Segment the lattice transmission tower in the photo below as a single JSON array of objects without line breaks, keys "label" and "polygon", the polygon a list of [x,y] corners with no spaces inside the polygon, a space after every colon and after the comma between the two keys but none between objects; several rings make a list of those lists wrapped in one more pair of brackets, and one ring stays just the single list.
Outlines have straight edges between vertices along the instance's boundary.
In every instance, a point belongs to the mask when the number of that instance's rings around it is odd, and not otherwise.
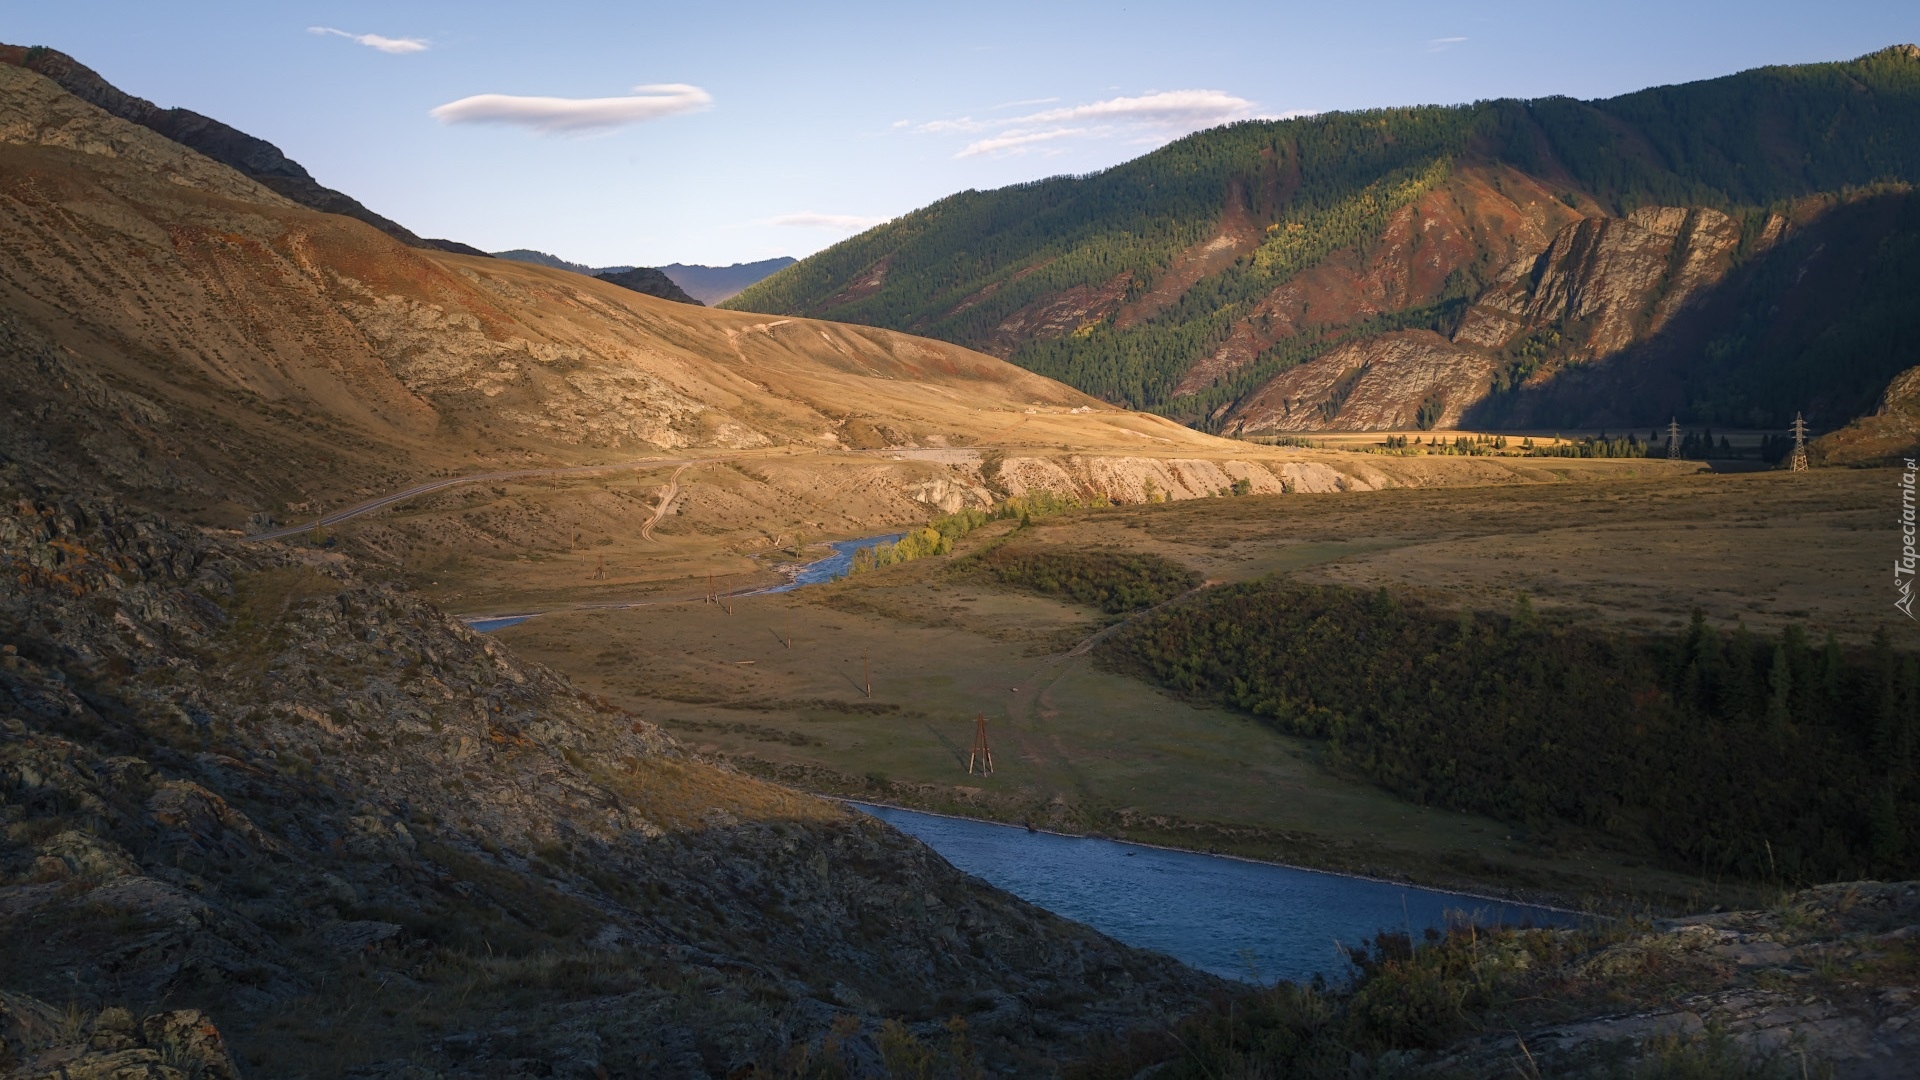
[{"label": "lattice transmission tower", "polygon": [[968,760],[968,772],[971,776],[978,766],[981,775],[991,775],[993,771],[992,757],[987,737],[987,722],[983,712],[976,717],[976,730],[973,748]]},{"label": "lattice transmission tower", "polygon": [[1667,454],[1670,459],[1678,459],[1682,457],[1681,442],[1681,434],[1677,422],[1677,417],[1669,420]]},{"label": "lattice transmission tower", "polygon": [[1805,445],[1806,427],[1802,414],[1797,412],[1791,430],[1794,437],[1794,443],[1790,466],[1791,471],[1806,471],[1810,468]]}]

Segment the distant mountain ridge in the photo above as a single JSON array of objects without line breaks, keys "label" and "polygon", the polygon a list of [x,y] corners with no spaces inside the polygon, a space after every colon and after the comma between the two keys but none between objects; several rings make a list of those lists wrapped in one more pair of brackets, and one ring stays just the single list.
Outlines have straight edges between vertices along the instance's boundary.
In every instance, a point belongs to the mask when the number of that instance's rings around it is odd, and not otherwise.
[{"label": "distant mountain ridge", "polygon": [[299,163],[290,159],[273,144],[183,107],[163,109],[151,102],[122,92],[94,71],[66,54],[41,46],[28,47],[0,44],[0,62],[30,70],[49,78],[76,97],[230,167],[299,204],[315,210],[357,218],[409,246],[477,256],[487,253],[456,241],[420,237],[399,224],[372,211],[348,195],[319,184]]},{"label": "distant mountain ridge", "polygon": [[593,267],[563,259],[546,252],[530,249],[512,249],[504,251],[491,252],[492,257],[550,267],[590,276],[608,273],[618,273],[634,269],[632,265]]},{"label": "distant mountain ridge", "polygon": [[675,263],[658,268],[700,302],[711,305],[725,301],[751,286],[799,261],[792,257],[782,256],[750,263],[737,263],[722,267]]},{"label": "distant mountain ridge", "polygon": [[[1152,410],[1206,430],[1247,433],[1491,423],[1587,426],[1682,422],[1777,427],[1804,409],[1819,428],[1837,427],[1873,405],[1891,377],[1912,362],[1920,315],[1887,281],[1907,278],[1858,222],[1880,220],[1893,246],[1906,250],[1908,186],[1920,177],[1920,48],[1903,44],[1852,61],[1766,68],[1599,101],[1552,98],[1378,110],[1232,125],[1198,133],[1102,173],[957,194],[849,239],[749,288],[725,307],[868,323],[975,346],[1109,400]],[[1833,289],[1798,271],[1808,258],[1857,288]]]},{"label": "distant mountain ridge", "polygon": [[604,272],[594,275],[598,279],[637,292],[676,302],[699,305],[700,301],[689,295],[667,275],[656,269],[640,267],[616,272]]},{"label": "distant mountain ridge", "polygon": [[[738,263],[722,267],[676,263],[657,268],[694,302],[710,305],[725,301],[748,287],[798,261],[792,257],[782,256],[751,263]],[[593,267],[563,259],[545,252],[531,249],[515,249],[491,253],[495,257],[537,264],[603,278],[636,270],[632,265]]]}]

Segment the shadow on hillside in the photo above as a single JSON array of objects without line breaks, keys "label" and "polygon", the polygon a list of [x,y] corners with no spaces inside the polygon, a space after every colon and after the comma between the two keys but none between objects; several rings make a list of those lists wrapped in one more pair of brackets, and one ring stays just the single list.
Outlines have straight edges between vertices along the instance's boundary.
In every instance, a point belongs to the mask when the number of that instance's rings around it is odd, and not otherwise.
[{"label": "shadow on hillside", "polygon": [[1691,302],[1652,337],[1595,362],[1567,366],[1542,383],[1491,395],[1468,410],[1460,426],[1470,429],[1652,430],[1676,417],[1682,424],[1781,430],[1800,412],[1816,430],[1834,429],[1872,410],[1892,377],[1920,360],[1920,230],[1920,195],[1889,190],[1828,209],[1793,229],[1773,248],[1743,260],[1724,279]]}]

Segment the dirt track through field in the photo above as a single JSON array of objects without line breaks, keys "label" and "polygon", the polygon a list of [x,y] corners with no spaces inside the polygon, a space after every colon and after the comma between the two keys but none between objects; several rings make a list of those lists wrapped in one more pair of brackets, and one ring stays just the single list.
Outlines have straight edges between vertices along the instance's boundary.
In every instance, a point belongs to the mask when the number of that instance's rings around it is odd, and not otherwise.
[{"label": "dirt track through field", "polygon": [[692,464],[683,464],[676,469],[667,482],[660,490],[660,499],[650,518],[640,529],[640,535],[643,540],[656,543],[652,534],[653,530],[666,514],[679,491],[678,479]]}]

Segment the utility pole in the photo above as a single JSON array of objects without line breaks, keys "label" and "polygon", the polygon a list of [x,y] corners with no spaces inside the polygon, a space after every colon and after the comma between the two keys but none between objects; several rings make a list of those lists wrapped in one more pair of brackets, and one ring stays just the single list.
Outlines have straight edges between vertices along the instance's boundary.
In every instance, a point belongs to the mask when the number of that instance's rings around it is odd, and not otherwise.
[{"label": "utility pole", "polygon": [[863,649],[863,668],[865,680],[865,695],[870,699],[872,695],[870,660],[870,650]]},{"label": "utility pole", "polygon": [[1681,436],[1676,417],[1670,420],[1668,431],[1668,439],[1667,456],[1671,459],[1678,459],[1682,456],[1681,449]]},{"label": "utility pole", "polygon": [[976,716],[976,729],[973,747],[968,763],[968,774],[973,775],[977,765],[982,776],[991,775],[993,771],[992,758],[987,736],[987,722],[983,712]]},{"label": "utility pole", "polygon": [[786,612],[786,629],[785,642],[787,650],[791,650],[793,642],[791,627],[791,611]]},{"label": "utility pole", "polygon": [[1805,446],[1806,426],[1801,413],[1797,412],[1791,430],[1794,437],[1794,446],[1791,457],[1790,471],[1806,471],[1810,468]]}]

